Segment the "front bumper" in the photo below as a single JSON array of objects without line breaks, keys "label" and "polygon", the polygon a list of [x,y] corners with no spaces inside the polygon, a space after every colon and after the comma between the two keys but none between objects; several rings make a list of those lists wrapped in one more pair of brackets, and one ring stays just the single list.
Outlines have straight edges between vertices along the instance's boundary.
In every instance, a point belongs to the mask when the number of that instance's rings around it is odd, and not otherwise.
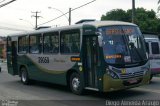
[{"label": "front bumper", "polygon": [[126,80],[122,79],[114,79],[107,74],[106,73],[103,77],[103,92],[108,92],[120,90],[125,89],[136,87],[141,85],[148,84],[150,80],[150,73],[145,74],[143,77],[137,77],[133,79],[137,79],[137,83],[129,84],[127,84],[127,81],[132,79],[124,79]]}]

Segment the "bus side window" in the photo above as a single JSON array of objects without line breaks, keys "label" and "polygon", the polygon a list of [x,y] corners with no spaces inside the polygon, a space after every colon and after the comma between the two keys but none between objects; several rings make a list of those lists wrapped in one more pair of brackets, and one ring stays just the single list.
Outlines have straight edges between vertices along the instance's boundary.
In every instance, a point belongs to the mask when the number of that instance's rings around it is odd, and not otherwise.
[{"label": "bus side window", "polygon": [[43,47],[43,52],[46,53],[58,53],[59,51],[59,33],[57,32],[50,32],[48,33],[44,33],[43,36],[44,34]]},{"label": "bus side window", "polygon": [[28,51],[28,41],[27,36],[22,36],[18,38],[18,52],[21,53],[27,53]]},{"label": "bus side window", "polygon": [[30,48],[29,49],[30,53],[35,53],[33,54],[37,53],[41,53],[42,47],[41,35],[39,34],[35,34],[37,35],[30,35],[29,40],[29,44]]},{"label": "bus side window", "polygon": [[148,52],[149,55],[149,43],[147,42],[145,43],[146,47],[146,51]]},{"label": "bus side window", "polygon": [[152,54],[160,54],[159,46],[158,42],[152,42],[151,45],[152,50]]},{"label": "bus side window", "polygon": [[78,53],[79,51],[78,45],[76,43],[72,43],[71,49],[72,51],[72,53]]},{"label": "bus side window", "polygon": [[49,45],[46,43],[44,43],[43,46],[44,53],[48,53],[50,49],[49,50]]},{"label": "bus side window", "polygon": [[68,43],[64,42],[61,44],[61,52],[64,53],[70,53],[70,49],[67,44]]},{"label": "bus side window", "polygon": [[52,50],[51,48],[52,52],[53,53],[58,53],[59,51],[59,34],[60,33],[56,32],[51,36],[51,38]]},{"label": "bus side window", "polygon": [[30,52],[33,53],[39,53],[39,51],[38,47],[39,49],[38,45],[34,44],[36,45],[32,45],[30,49]]},{"label": "bus side window", "polygon": [[45,53],[49,53],[50,49],[50,36],[48,36],[48,32],[47,34],[44,34],[43,45],[43,52]]},{"label": "bus side window", "polygon": [[57,44],[56,43],[53,47],[53,53],[58,53],[59,51],[59,45]]},{"label": "bus side window", "polygon": [[79,48],[80,50],[80,32],[81,31],[77,30],[73,29],[75,30],[63,31],[61,33],[61,50],[60,48],[61,52],[62,53],[79,53],[80,52]]},{"label": "bus side window", "polygon": [[80,37],[79,33],[75,33],[73,34],[72,35],[72,39],[71,52],[74,53],[79,53],[80,52],[79,48],[80,50]]}]

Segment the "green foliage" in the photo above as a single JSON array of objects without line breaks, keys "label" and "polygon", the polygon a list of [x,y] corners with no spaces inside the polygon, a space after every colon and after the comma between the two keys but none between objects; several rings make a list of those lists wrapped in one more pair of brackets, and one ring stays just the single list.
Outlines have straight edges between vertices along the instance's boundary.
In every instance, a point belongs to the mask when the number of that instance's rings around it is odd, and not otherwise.
[{"label": "green foliage", "polygon": [[[125,21],[129,18],[126,16],[126,12],[124,10],[120,9],[115,9],[107,13],[105,14],[107,15],[102,15],[101,19],[104,20],[114,20],[121,21]],[[107,16],[107,17],[106,18],[106,16]],[[120,17],[117,17],[118,16]]]},{"label": "green foliage", "polygon": [[[160,18],[159,20],[156,16],[156,14],[154,10],[151,10],[149,11],[143,8],[137,8],[135,11],[135,24],[137,24],[143,32],[148,32],[159,33],[160,35]],[[132,16],[131,18],[132,14],[132,10],[130,9],[126,11],[125,11],[121,9],[115,9],[113,10],[112,10],[106,13],[106,15],[102,15],[101,20],[116,20],[120,21],[131,22]]]}]

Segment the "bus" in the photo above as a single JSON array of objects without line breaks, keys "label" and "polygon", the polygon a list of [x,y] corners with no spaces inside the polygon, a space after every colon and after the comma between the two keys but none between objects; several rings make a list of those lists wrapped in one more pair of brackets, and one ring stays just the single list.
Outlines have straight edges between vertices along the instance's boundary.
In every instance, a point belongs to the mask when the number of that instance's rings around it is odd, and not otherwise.
[{"label": "bus", "polygon": [[54,28],[50,28],[10,35],[7,38],[7,58],[8,72],[12,75],[19,75],[20,79],[23,84],[28,84],[34,80],[69,86],[72,92],[76,94],[82,94],[84,90],[92,90],[102,92],[108,92],[131,88],[134,87],[149,83],[150,75],[150,71],[148,59],[146,50],[145,46],[145,42],[140,30],[137,25],[130,23],[118,21],[95,21],[93,22],[84,22],[84,23],[67,26]]},{"label": "bus", "polygon": [[160,74],[160,43],[158,35],[150,34],[143,34],[145,38],[146,43],[147,51],[149,55],[150,66],[151,70],[151,75],[150,79],[152,79],[153,76],[159,74]]}]

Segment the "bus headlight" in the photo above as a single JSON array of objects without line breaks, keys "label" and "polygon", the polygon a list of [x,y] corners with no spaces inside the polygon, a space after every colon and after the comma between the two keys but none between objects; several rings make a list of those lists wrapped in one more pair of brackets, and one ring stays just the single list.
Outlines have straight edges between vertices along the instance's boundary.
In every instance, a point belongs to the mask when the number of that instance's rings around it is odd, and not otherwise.
[{"label": "bus headlight", "polygon": [[119,79],[119,76],[113,71],[107,68],[106,70],[108,75],[109,75],[114,79]]}]

